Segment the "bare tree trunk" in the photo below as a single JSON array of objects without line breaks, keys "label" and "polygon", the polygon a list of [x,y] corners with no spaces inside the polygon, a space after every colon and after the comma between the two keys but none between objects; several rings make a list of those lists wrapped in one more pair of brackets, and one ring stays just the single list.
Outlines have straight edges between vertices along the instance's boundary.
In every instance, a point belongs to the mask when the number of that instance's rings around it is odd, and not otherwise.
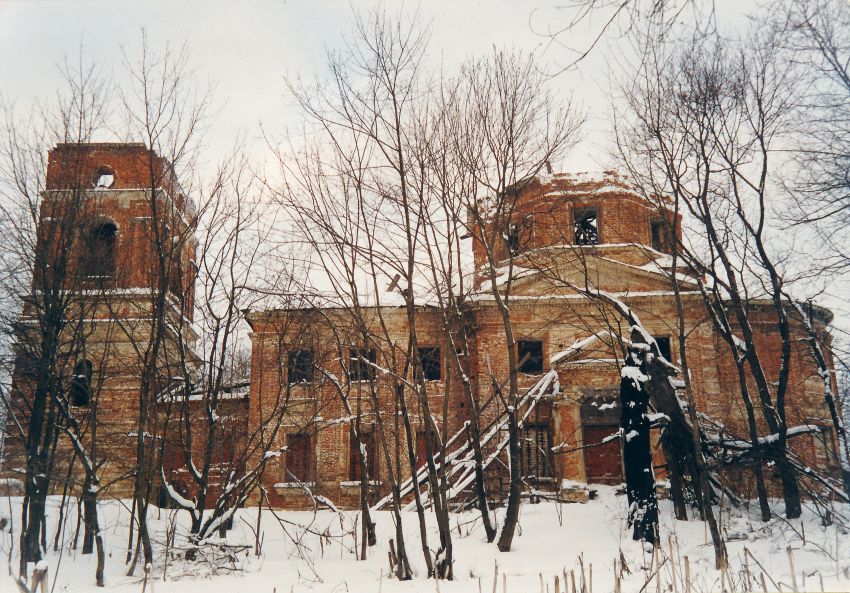
[{"label": "bare tree trunk", "polygon": [[625,471],[626,487],[629,506],[629,524],[633,526],[633,540],[642,540],[655,545],[658,541],[658,509],[650,446],[650,423],[647,416],[649,397],[644,385],[648,378],[644,360],[635,352],[631,352],[623,369],[620,390],[621,418],[621,433],[623,441],[623,463]]},{"label": "bare tree trunk", "polygon": [[97,531],[97,522],[96,493],[93,489],[91,478],[87,476],[84,484],[82,496],[83,497],[84,533],[82,554],[91,554],[94,550],[94,541]]},{"label": "bare tree trunk", "polygon": [[396,400],[399,406],[399,414],[403,423],[405,443],[413,487],[414,498],[419,525],[420,541],[429,578],[434,575],[434,568],[427,537],[427,528],[417,476],[418,471],[415,439],[404,395],[404,385],[399,381],[396,387]]},{"label": "bare tree trunk", "polygon": [[[521,498],[520,453],[519,432],[515,406],[505,404],[508,426],[508,437],[509,471],[510,475],[508,499],[505,515],[497,546],[501,552],[510,551],[513,536],[519,517],[519,507]],[[494,390],[500,390],[499,386],[494,382]]]}]

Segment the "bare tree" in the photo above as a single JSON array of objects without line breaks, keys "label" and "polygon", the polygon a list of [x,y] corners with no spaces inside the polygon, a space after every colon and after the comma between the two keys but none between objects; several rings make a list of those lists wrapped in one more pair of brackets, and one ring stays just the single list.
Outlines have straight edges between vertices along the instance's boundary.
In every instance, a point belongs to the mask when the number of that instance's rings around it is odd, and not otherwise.
[{"label": "bare tree", "polygon": [[[514,276],[514,254],[506,241],[511,232],[512,216],[517,197],[527,184],[551,162],[559,159],[577,139],[582,119],[569,104],[561,105],[552,95],[545,78],[536,67],[533,59],[497,50],[490,58],[470,63],[463,72],[461,86],[462,118],[456,128],[451,149],[472,182],[465,190],[464,202],[468,212],[467,231],[485,255],[476,273],[480,275],[500,314],[505,334],[505,350],[507,361],[507,393],[502,392],[502,378],[491,376],[492,390],[509,418],[510,485],[506,514],[497,544],[501,551],[509,551],[518,519],[521,492],[519,431],[517,422],[518,374],[519,363],[510,310],[511,289]],[[499,282],[504,273],[507,282]]]},{"label": "bare tree", "polygon": [[801,64],[800,75],[807,83],[798,87],[800,96],[797,112],[798,117],[794,144],[797,152],[795,174],[786,181],[797,208],[796,218],[800,226],[817,229],[817,245],[827,247],[818,254],[820,266],[830,273],[846,271],[846,233],[850,203],[850,112],[847,107],[850,96],[850,33],[850,10],[845,2],[829,0],[805,0],[797,2],[779,2],[771,5],[773,17],[769,23],[781,38],[781,50],[786,59]]},{"label": "bare tree", "polygon": [[[191,241],[198,214],[188,196],[192,193],[197,153],[203,125],[208,115],[209,93],[195,87],[188,73],[188,57],[185,49],[174,53],[169,46],[160,51],[152,50],[143,32],[140,54],[135,64],[126,56],[125,61],[129,82],[120,94],[122,111],[126,119],[124,136],[142,140],[147,148],[147,208],[150,219],[149,249],[152,256],[148,271],[149,301],[149,321],[141,338],[133,324],[121,323],[122,330],[132,345],[139,369],[140,385],[137,404],[136,457],[134,476],[134,515],[145,564],[152,562],[152,548],[147,522],[147,512],[151,501],[152,485],[156,482],[159,449],[153,442],[163,436],[163,427],[159,426],[160,406],[184,381],[183,363],[170,338],[173,319],[192,316],[193,299],[174,302],[173,298],[192,275],[187,255],[192,249]],[[131,574],[136,562],[130,565]]]},{"label": "bare tree", "polygon": [[[463,112],[458,107],[460,92],[452,79],[440,85],[439,108],[434,115],[435,122],[430,133],[435,138],[420,155],[421,168],[429,173],[429,190],[433,194],[432,205],[424,210],[425,219],[421,243],[424,251],[427,255],[426,264],[429,274],[426,280],[439,312],[445,339],[446,353],[459,377],[468,410],[467,428],[475,474],[474,490],[487,540],[492,543],[497,534],[485,484],[484,454],[481,441],[481,408],[478,401],[477,386],[473,384],[472,353],[475,349],[473,321],[469,303],[470,296],[474,294],[473,273],[468,262],[467,201],[468,190],[475,187],[473,173],[464,167],[459,154],[451,148],[462,128]],[[448,439],[447,426],[444,422],[442,440],[444,444]],[[445,407],[443,417],[448,416]],[[445,464],[440,468],[445,471]]]},{"label": "bare tree", "polygon": [[[163,414],[169,421],[159,449],[159,474],[167,502],[190,513],[191,521],[188,558],[194,557],[198,547],[213,533],[232,518],[233,514],[253,493],[269,461],[278,457],[281,451],[274,446],[287,400],[282,395],[260,416],[257,428],[248,433],[246,397],[251,377],[240,356],[245,339],[244,311],[249,310],[260,297],[252,288],[251,279],[265,253],[264,246],[275,220],[264,205],[259,186],[244,155],[238,149],[226,158],[206,190],[201,193],[203,206],[198,213],[200,240],[192,270],[185,282],[173,287],[179,300],[189,308],[194,304],[199,314],[198,354],[193,346],[181,340],[175,355],[180,362],[177,366],[183,373],[181,387],[173,392]],[[173,323],[181,334],[191,331],[188,311]],[[172,477],[176,470],[187,470],[189,480]],[[167,468],[169,459],[177,464]]]},{"label": "bare tree", "polygon": [[[760,449],[779,467],[788,517],[796,517],[800,511],[800,495],[796,475],[787,457],[787,424],[785,414],[793,341],[784,294],[786,283],[784,254],[770,242],[771,222],[769,204],[771,197],[779,194],[775,169],[780,162],[775,149],[788,125],[794,103],[794,69],[777,62],[775,37],[754,32],[749,43],[732,46],[715,38],[697,39],[699,61],[691,48],[666,54],[659,52],[642,72],[634,91],[625,92],[633,121],[619,128],[620,148],[630,170],[650,194],[670,193],[695,225],[688,241],[677,241],[677,251],[686,267],[710,278],[710,283],[701,283],[706,306],[717,329],[730,346],[730,355],[736,359],[753,447],[760,447],[752,405],[748,405],[750,385],[754,386],[763,418],[777,443]],[[766,369],[760,346],[753,335],[753,314],[755,304],[772,312],[779,327],[781,364],[774,378]],[[764,490],[759,486],[764,514]]]},{"label": "bare tree", "polygon": [[[445,497],[445,474],[438,471],[436,460],[443,451],[440,428],[430,408],[431,398],[422,370],[417,325],[420,291],[416,289],[424,270],[418,252],[424,230],[430,188],[422,168],[422,155],[428,153],[429,102],[427,76],[421,72],[428,34],[412,25],[375,12],[356,17],[357,37],[343,55],[331,57],[332,83],[317,94],[293,85],[292,89],[310,120],[322,131],[325,143],[301,158],[288,172],[295,185],[284,202],[297,219],[302,234],[313,249],[325,246],[321,261],[336,298],[340,299],[359,329],[360,348],[378,346],[383,355],[381,363],[389,372],[395,404],[399,408],[401,455],[414,479],[423,460],[428,467],[430,502],[437,517],[441,543],[435,564],[427,544],[422,496],[417,486],[414,490],[423,554],[429,573],[441,578],[452,578],[451,534]],[[405,340],[400,344],[384,306],[401,301],[405,312]],[[421,411],[420,432],[411,420],[415,408]],[[386,458],[388,468],[394,464],[400,474],[398,446],[395,459]],[[397,481],[393,487],[396,507],[401,504]],[[417,442],[425,447],[425,459],[418,459]],[[374,414],[382,407],[376,393],[373,403]],[[400,516],[397,517],[397,539],[401,547]],[[405,578],[404,562],[399,562],[399,578]],[[371,364],[365,358],[357,364]]]},{"label": "bare tree", "polygon": [[[557,70],[553,74],[558,75],[575,68],[594,51],[600,51],[606,40],[615,39],[625,39],[636,44],[639,53],[643,53],[640,48],[648,39],[645,35],[650,29],[652,38],[666,37],[675,34],[676,25],[685,24],[706,34],[716,30],[715,3],[689,0],[575,0],[568,3],[551,7],[539,7],[532,11],[529,21],[532,31],[547,40],[546,50],[556,55]],[[587,31],[591,32],[589,40],[580,44],[573,42],[573,35],[581,39]]]},{"label": "bare tree", "polygon": [[[90,390],[80,356],[85,356],[84,341],[92,326],[85,323],[99,299],[83,295],[88,278],[81,256],[85,251],[87,217],[97,210],[87,195],[92,182],[74,147],[89,142],[104,123],[104,110],[108,100],[104,79],[95,67],[85,65],[81,60],[75,65],[66,64],[62,74],[65,85],[57,94],[55,104],[36,105],[28,116],[6,104],[3,124],[2,201],[4,233],[10,240],[5,262],[13,267],[4,274],[4,291],[16,305],[3,311],[3,334],[15,340],[14,382],[4,403],[6,426],[12,429],[13,440],[7,440],[6,462],[10,464],[17,454],[25,469],[20,573],[25,579],[28,563],[40,560],[46,534],[44,519],[46,497],[54,480],[60,433],[79,437],[79,427],[69,408],[74,387]],[[59,143],[57,157],[63,167],[46,181],[48,148]],[[87,501],[87,533],[97,534],[99,551],[102,551],[93,501]],[[96,439],[93,433],[89,451],[81,445],[76,452],[94,455]],[[90,464],[86,476],[93,476],[97,470]],[[102,561],[97,580],[102,584]],[[93,422],[94,411],[87,422]]]}]

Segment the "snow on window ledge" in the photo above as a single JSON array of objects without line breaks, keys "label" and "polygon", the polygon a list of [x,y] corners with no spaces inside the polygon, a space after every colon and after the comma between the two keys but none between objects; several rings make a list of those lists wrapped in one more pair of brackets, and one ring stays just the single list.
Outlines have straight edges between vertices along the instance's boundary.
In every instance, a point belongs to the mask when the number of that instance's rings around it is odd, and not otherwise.
[{"label": "snow on window ledge", "polygon": [[273,484],[273,488],[278,489],[303,489],[304,487],[311,488],[315,487],[315,482],[281,482]]},{"label": "snow on window ledge", "polygon": [[[361,481],[357,480],[352,481],[341,481],[340,484],[341,487],[358,487],[361,485]],[[372,480],[368,481],[368,485],[373,486],[381,486],[383,482],[379,481]]]}]

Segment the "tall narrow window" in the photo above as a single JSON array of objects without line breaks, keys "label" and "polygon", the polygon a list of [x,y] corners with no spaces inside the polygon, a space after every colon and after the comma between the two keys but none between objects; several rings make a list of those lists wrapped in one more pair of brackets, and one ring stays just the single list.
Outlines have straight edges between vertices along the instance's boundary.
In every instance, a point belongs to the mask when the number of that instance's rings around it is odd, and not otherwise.
[{"label": "tall narrow window", "polygon": [[822,426],[819,432],[811,434],[815,445],[816,453],[823,458],[827,465],[834,465],[837,461],[837,455],[832,430],[826,426]]},{"label": "tall narrow window", "polygon": [[430,450],[435,457],[439,455],[437,448],[434,431],[419,429],[416,434],[416,443],[417,467],[421,467],[427,463],[428,453]]},{"label": "tall narrow window", "polygon": [[422,370],[422,376],[425,381],[439,381],[441,378],[441,360],[439,347],[418,347],[419,360]]},{"label": "tall narrow window", "polygon": [[115,247],[117,228],[113,222],[102,222],[91,226],[83,237],[84,243],[84,250],[81,265],[83,275],[90,278],[113,278],[115,271]]},{"label": "tall narrow window", "polygon": [[521,445],[523,476],[531,478],[553,478],[553,468],[550,457],[551,449],[551,437],[548,424],[531,424],[523,429],[523,439]]},{"label": "tall narrow window", "polygon": [[171,293],[180,300],[183,300],[185,296],[183,292],[183,280],[184,268],[181,262],[177,258],[173,259],[170,267],[167,272],[168,288]]},{"label": "tall narrow window", "polygon": [[74,365],[73,376],[70,385],[70,398],[73,406],[84,407],[89,405],[92,391],[92,384],[93,366],[91,362],[87,360],[81,360]]},{"label": "tall narrow window", "polygon": [[302,482],[306,483],[314,481],[314,474],[313,469],[315,465],[314,460],[313,440],[310,434],[305,432],[286,434],[286,442],[287,448],[286,453],[284,482]]},{"label": "tall narrow window", "polygon": [[543,371],[543,346],[541,341],[535,340],[519,340],[517,343],[517,351],[518,371],[527,374],[541,374]]},{"label": "tall narrow window", "polygon": [[655,250],[661,252],[667,252],[670,248],[669,234],[667,225],[663,220],[657,219],[652,219],[650,223],[651,241],[651,247]]},{"label": "tall narrow window", "polygon": [[352,438],[350,439],[349,462],[349,480],[354,481],[359,481],[364,479],[364,475],[363,468],[360,462],[359,450],[362,448],[365,455],[366,467],[367,469],[365,479],[370,480],[375,480],[377,476],[377,451],[374,432],[361,432],[359,442]]},{"label": "tall narrow window", "polygon": [[520,246],[519,227],[515,224],[509,224],[508,231],[505,237],[509,252],[511,255],[515,256],[520,253]]},{"label": "tall narrow window", "polygon": [[308,383],[312,382],[314,378],[314,354],[312,349],[299,350],[289,351],[287,359],[287,383],[290,385]]},{"label": "tall narrow window", "polygon": [[350,351],[349,370],[348,372],[350,381],[370,381],[374,380],[375,376],[376,350],[372,349],[358,348],[353,348]]},{"label": "tall narrow window", "polygon": [[653,336],[658,346],[660,354],[667,360],[672,362],[671,339],[669,336]]},{"label": "tall narrow window", "polygon": [[599,243],[599,237],[598,214],[596,209],[592,208],[574,209],[574,242],[578,245],[594,245]]}]

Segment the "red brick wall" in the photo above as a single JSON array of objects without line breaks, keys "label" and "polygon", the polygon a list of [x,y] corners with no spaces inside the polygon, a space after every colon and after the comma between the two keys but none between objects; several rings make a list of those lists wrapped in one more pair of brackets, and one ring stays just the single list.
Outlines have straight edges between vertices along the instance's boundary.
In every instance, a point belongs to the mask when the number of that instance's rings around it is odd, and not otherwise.
[{"label": "red brick wall", "polygon": [[[574,244],[573,215],[575,209],[594,208],[598,213],[599,243],[612,244],[630,243],[651,246],[650,222],[655,219],[665,218],[672,223],[673,214],[668,203],[660,198],[652,202],[647,201],[629,188],[621,178],[612,174],[600,179],[587,180],[566,175],[553,176],[542,182],[536,177],[512,200],[510,219],[502,223],[506,226],[513,223],[519,229],[520,253],[551,246]],[[484,247],[478,239],[473,240],[473,251],[476,268],[480,268],[486,257]],[[494,254],[498,262],[508,257],[506,242],[497,239]],[[681,227],[677,224],[677,232],[681,237]],[[486,230],[488,236],[492,229]]]},{"label": "red brick wall", "polygon": [[[341,420],[347,416],[338,393],[332,381],[317,371],[311,384],[287,385],[285,370],[288,352],[313,347],[316,364],[340,380],[345,389],[349,389],[344,366],[340,359],[339,343],[345,359],[350,346],[363,344],[348,314],[340,310],[326,310],[324,316],[294,310],[250,315],[252,327],[252,379],[249,415],[249,432],[253,433],[270,415],[278,402],[285,410],[283,424],[276,437],[276,446],[286,446],[285,435],[305,431],[315,434],[316,481],[314,491],[342,504],[357,506],[359,494],[357,486],[349,482],[351,453],[349,423]],[[468,415],[458,376],[448,355],[437,313],[422,310],[417,318],[417,338],[419,346],[440,346],[442,359],[441,382],[426,382],[430,410],[449,437],[460,428]],[[374,495],[388,493],[387,466],[383,445],[389,448],[394,473],[398,462],[401,466],[401,481],[410,476],[410,468],[406,456],[407,438],[403,426],[396,425],[392,376],[378,371],[374,383],[384,424],[384,440],[376,433],[377,463],[377,480],[384,482]],[[403,375],[407,332],[406,312],[399,308],[386,308],[381,310],[367,309],[366,316],[371,322],[371,347],[377,351],[377,365],[399,375]],[[286,453],[281,458],[270,463],[263,479],[270,501],[275,504],[307,507],[312,504],[307,496],[297,487],[275,487],[285,479]],[[374,430],[374,409],[369,382],[351,382],[348,397],[354,415],[361,414],[362,431]],[[405,395],[415,433],[423,428],[423,415],[415,393],[406,388]],[[377,320],[378,314],[383,316],[392,346],[388,342]],[[401,459],[396,457],[396,447],[401,449]],[[406,379],[411,380],[411,371],[407,371]],[[397,358],[392,360],[393,350]]]},{"label": "red brick wall", "polygon": [[[180,279],[170,287],[175,296],[186,301],[185,312],[189,319],[193,319],[195,274],[194,265],[197,242],[193,235],[194,214],[179,189],[168,163],[139,144],[90,144],[86,145],[59,145],[49,154],[46,191],[41,202],[38,247],[48,260],[54,256],[60,244],[72,244],[67,281],[75,284],[71,288],[95,288],[143,289],[157,285],[159,274],[156,241],[158,236],[168,256],[169,276]],[[111,221],[117,228],[115,243],[115,273],[113,278],[94,282],[80,278],[76,271],[87,245],[82,235],[93,225]],[[115,172],[115,184],[109,188],[94,190],[91,182],[98,168],[107,165]],[[151,197],[152,182],[159,189],[155,212]],[[179,237],[176,253],[172,253],[174,237]]]},{"label": "red brick wall", "polygon": [[[193,316],[194,275],[190,261],[194,259],[196,242],[185,216],[189,201],[182,197],[167,162],[138,144],[96,144],[88,145],[59,145],[50,152],[46,177],[46,190],[42,195],[36,256],[49,265],[35,267],[50,269],[60,245],[71,246],[67,273],[50,281],[44,276],[33,279],[35,288],[43,282],[58,281],[66,290],[81,291],[66,312],[71,321],[65,333],[80,330],[73,340],[85,346],[77,353],[64,354],[56,371],[67,384],[78,356],[93,362],[93,399],[97,400],[98,450],[105,460],[102,483],[115,495],[128,495],[132,483],[127,477],[134,463],[142,363],[139,352],[144,353],[150,334],[150,319],[159,273],[153,255],[152,206],[160,208],[160,231],[167,225],[172,236],[182,236],[176,252],[179,262],[171,260],[181,278],[180,286],[171,291],[167,313],[185,333],[182,337],[167,331],[160,354],[159,375],[153,378],[153,394],[166,389],[183,370],[177,341],[183,339],[191,352],[194,331],[186,324],[177,323],[181,314],[190,320]],[[114,276],[105,280],[83,279],[77,271],[83,247],[82,235],[90,225],[109,220],[117,227]],[[27,421],[27,402],[32,396],[33,383],[24,370],[28,340],[37,340],[36,335],[21,333],[16,349],[20,354],[13,375],[12,405],[22,423]],[[3,470],[13,472],[24,465],[23,445],[14,427],[10,427]],[[93,189],[94,172],[104,164],[114,170],[115,184],[109,189]],[[22,312],[23,327],[38,328],[37,308],[27,301]],[[66,437],[60,436],[58,468],[72,458]],[[145,431],[155,435],[161,433],[162,417],[152,417]],[[151,200],[151,162],[156,183],[163,189],[154,205]],[[93,405],[72,410],[84,426]]]}]

